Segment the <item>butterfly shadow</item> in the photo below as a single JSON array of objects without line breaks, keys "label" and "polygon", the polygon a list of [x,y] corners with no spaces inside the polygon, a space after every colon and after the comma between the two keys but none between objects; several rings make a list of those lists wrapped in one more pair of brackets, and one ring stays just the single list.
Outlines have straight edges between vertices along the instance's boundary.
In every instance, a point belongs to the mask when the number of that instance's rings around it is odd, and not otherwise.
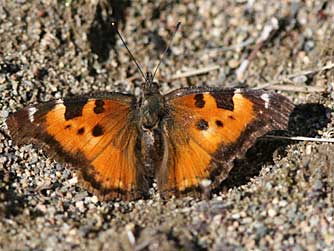
[{"label": "butterfly shadow", "polygon": [[[279,140],[262,137],[250,148],[242,159],[238,159],[234,161],[234,165],[227,179],[223,181],[219,187],[215,192],[226,191],[231,188],[240,186],[248,183],[250,179],[258,176],[263,166],[274,164],[273,156],[286,156],[287,152],[285,150],[287,146],[298,142],[279,139]],[[306,104],[297,105],[290,116],[288,128],[287,132],[280,131],[270,132],[271,135],[289,135],[311,137],[319,136],[317,131],[325,127],[330,122],[330,118],[328,115],[331,110],[320,104],[310,103]]]},{"label": "butterfly shadow", "polygon": [[0,190],[0,217],[3,218],[11,218],[16,216],[22,213],[24,208],[25,208],[26,202],[26,198],[23,196],[19,196],[15,191],[11,184],[15,183],[15,177],[10,172],[5,178],[5,174],[4,171],[0,170],[0,183],[1,181]]},{"label": "butterfly shadow", "polygon": [[[17,182],[18,178],[14,173],[8,172],[6,175],[4,171],[0,170],[0,217],[8,219],[13,218],[22,214],[25,208],[29,208],[29,200],[27,194],[19,195],[13,185]],[[34,208],[29,210],[29,215],[31,219],[33,219],[45,215],[42,211],[36,208]],[[32,190],[31,194],[32,196],[33,192]]]},{"label": "butterfly shadow", "polygon": [[[28,207],[29,201],[28,196],[25,194],[20,195],[15,187],[15,183],[16,184],[20,178],[13,172],[2,169],[0,172],[0,218],[4,218],[8,219],[13,218],[22,214],[24,209]],[[36,208],[29,211],[29,215],[32,219],[43,215],[43,212]],[[4,137],[5,139],[9,139],[10,137],[1,127],[0,132]],[[10,159],[12,158],[11,153],[0,153],[0,157],[5,156]]]},{"label": "butterfly shadow", "polygon": [[105,62],[109,57],[109,52],[114,46],[116,42],[116,36],[117,34],[115,28],[111,25],[114,20],[118,26],[118,23],[125,23],[126,19],[126,9],[132,5],[130,0],[119,1],[115,0],[110,0],[106,1],[100,1],[96,8],[94,19],[90,27],[88,34],[88,38],[92,52],[98,55],[98,60],[101,62]]}]

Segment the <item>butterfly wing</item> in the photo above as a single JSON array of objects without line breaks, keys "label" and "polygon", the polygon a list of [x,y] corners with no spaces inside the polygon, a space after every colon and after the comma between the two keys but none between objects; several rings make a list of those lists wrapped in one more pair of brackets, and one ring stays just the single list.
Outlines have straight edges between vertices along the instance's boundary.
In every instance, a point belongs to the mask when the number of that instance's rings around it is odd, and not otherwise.
[{"label": "butterfly wing", "polygon": [[218,90],[206,88],[179,89],[167,95],[166,98],[169,114],[164,125],[164,142],[165,154],[157,177],[160,190],[167,192],[182,193],[199,189],[202,179],[209,179],[213,181],[212,188],[216,187],[227,177],[232,165],[233,160],[244,155],[248,148],[255,143],[257,138],[272,130],[286,129],[289,119],[289,115],[294,106],[288,99],[281,95],[258,90],[226,89]]},{"label": "butterfly wing", "polygon": [[142,196],[148,189],[142,174],[141,164],[136,152],[136,147],[138,135],[134,114],[134,97],[121,94],[109,94],[89,98],[83,97],[52,101],[40,105],[27,107],[9,116],[7,123],[12,137],[17,144],[35,143],[43,146],[50,155],[58,160],[71,164],[78,173],[80,180],[89,191],[98,195],[102,199],[112,199],[116,198],[127,199],[132,199]]}]

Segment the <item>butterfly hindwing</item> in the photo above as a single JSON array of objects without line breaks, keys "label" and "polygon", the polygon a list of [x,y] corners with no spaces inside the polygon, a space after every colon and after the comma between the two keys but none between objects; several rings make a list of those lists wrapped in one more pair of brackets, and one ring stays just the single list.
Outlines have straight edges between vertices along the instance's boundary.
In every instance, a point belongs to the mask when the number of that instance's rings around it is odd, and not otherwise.
[{"label": "butterfly hindwing", "polygon": [[212,187],[217,187],[227,176],[232,166],[233,159],[243,156],[248,148],[255,143],[257,138],[272,130],[286,129],[290,113],[294,106],[289,100],[281,95],[258,90],[228,89],[217,90],[208,88],[178,89],[166,96],[169,115],[164,126],[165,156],[157,176],[159,186],[162,191],[173,192],[178,194],[198,189],[203,179],[209,179],[213,181]]},{"label": "butterfly hindwing", "polygon": [[43,146],[51,156],[66,163],[70,163],[75,169],[84,185],[88,190],[98,195],[103,199],[119,198],[124,199],[132,199],[143,196],[147,191],[147,185],[143,176],[140,160],[136,151],[136,146],[138,139],[138,132],[134,111],[133,113],[134,99],[131,95],[115,94],[90,97],[82,97],[51,101],[43,104],[27,107],[9,116],[7,123],[8,127],[15,142],[19,144],[32,143]]}]

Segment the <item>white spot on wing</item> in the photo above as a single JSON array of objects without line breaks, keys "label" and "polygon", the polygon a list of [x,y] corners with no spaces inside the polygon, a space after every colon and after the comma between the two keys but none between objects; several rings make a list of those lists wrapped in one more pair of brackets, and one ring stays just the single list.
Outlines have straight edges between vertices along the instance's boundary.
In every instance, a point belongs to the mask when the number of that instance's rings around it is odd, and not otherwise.
[{"label": "white spot on wing", "polygon": [[59,99],[60,100],[56,100],[55,103],[58,104],[63,104],[64,103],[63,100]]},{"label": "white spot on wing", "polygon": [[265,108],[268,109],[269,108],[270,98],[269,94],[265,93],[261,95],[261,99],[265,102]]},{"label": "white spot on wing", "polygon": [[34,115],[38,110],[38,109],[34,107],[30,107],[29,109],[28,107],[28,117],[30,122],[33,123],[34,121]]},{"label": "white spot on wing", "polygon": [[218,132],[216,130],[214,127],[210,126],[207,126],[209,127],[205,130],[201,130],[202,135],[206,138],[210,138],[211,137]]}]

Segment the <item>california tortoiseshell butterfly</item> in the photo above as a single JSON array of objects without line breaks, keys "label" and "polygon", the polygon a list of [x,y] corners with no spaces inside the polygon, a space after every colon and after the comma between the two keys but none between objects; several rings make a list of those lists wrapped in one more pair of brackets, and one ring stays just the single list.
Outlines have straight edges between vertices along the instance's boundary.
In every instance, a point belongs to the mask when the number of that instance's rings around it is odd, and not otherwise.
[{"label": "california tortoiseshell butterfly", "polygon": [[206,87],[178,89],[166,95],[160,94],[158,84],[153,81],[153,74],[147,73],[140,97],[118,93],[110,93],[61,99],[26,107],[10,115],[6,121],[14,142],[21,144],[35,143],[44,147],[51,157],[71,165],[77,172],[83,186],[102,199],[119,199],[129,200],[145,197],[155,177],[160,193],[180,195],[200,190],[201,180],[211,179],[210,188],[215,188],[227,177],[235,159],[242,156],[257,138],[273,130],[286,129],[290,113],[295,107],[287,98],[281,95],[260,90],[240,89],[215,89]]}]

